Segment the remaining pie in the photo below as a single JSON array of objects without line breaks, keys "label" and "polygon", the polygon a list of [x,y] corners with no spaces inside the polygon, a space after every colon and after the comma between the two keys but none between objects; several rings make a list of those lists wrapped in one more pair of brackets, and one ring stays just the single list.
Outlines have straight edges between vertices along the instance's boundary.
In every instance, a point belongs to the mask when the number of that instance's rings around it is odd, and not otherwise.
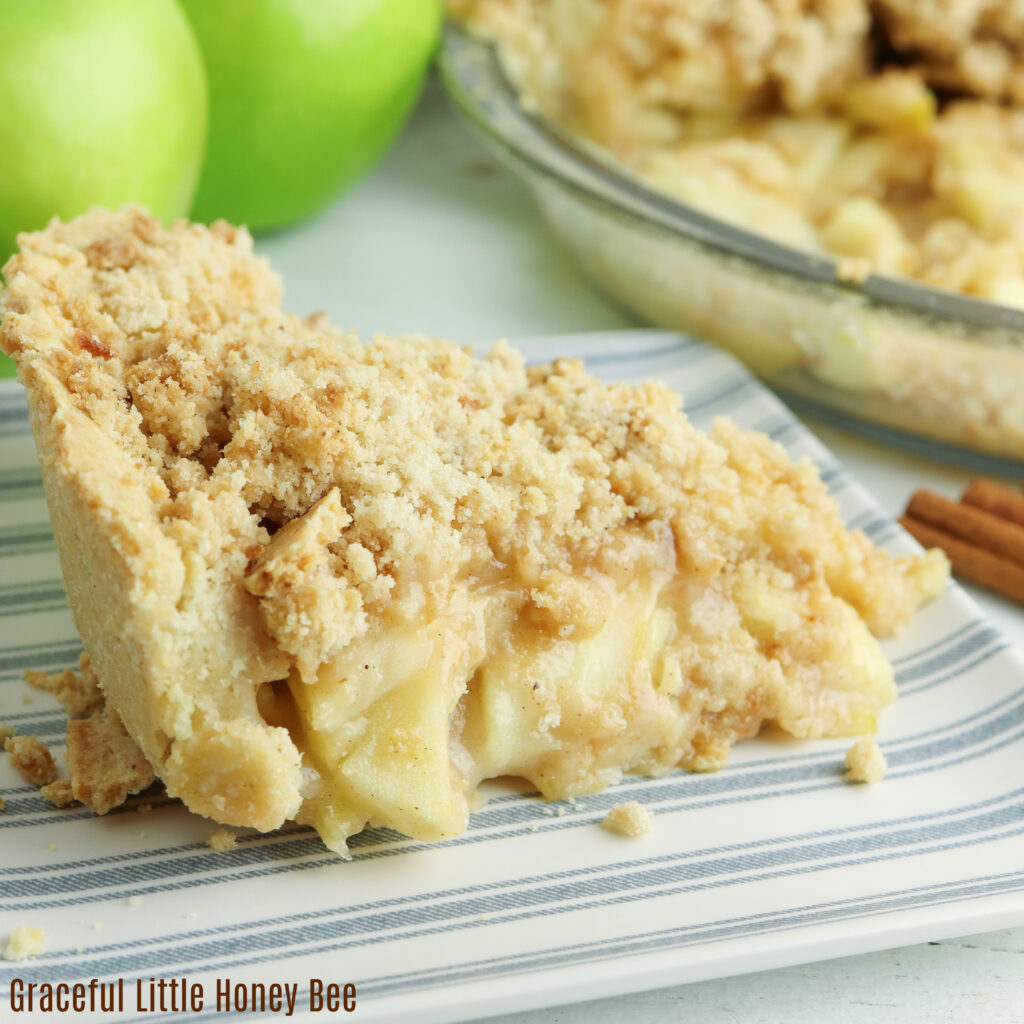
[{"label": "remaining pie", "polygon": [[495,40],[524,100],[581,136],[599,143],[623,165],[659,190],[731,223],[792,246],[839,257],[841,277],[856,280],[871,271],[906,277],[1007,305],[1024,307],[1024,85],[1024,2],[996,0],[714,0],[448,0],[449,10]]},{"label": "remaining pie", "polygon": [[771,440],[722,421],[707,435],[688,423],[674,394],[658,383],[606,386],[569,360],[529,368],[504,344],[480,361],[454,345],[422,337],[356,339],[316,316],[303,320],[281,312],[279,281],[239,228],[178,223],[166,230],[137,207],[114,213],[99,210],[22,239],[22,251],[7,264],[0,348],[16,357],[25,384],[70,605],[109,707],[94,714],[119,718],[172,795],[216,821],[268,830],[291,818],[313,824],[334,851],[371,821],[432,841],[464,830],[479,781],[504,774],[527,777],[549,799],[591,793],[630,771],[659,775],[679,766],[706,771],[724,764],[730,745],[771,721],[800,737],[870,732],[895,693],[891,670],[874,636],[898,629],[947,579],[942,555],[895,560],[846,527],[811,464],[793,464]]},{"label": "remaining pie", "polygon": [[1024,1],[1016,0],[875,0],[879,15],[898,47],[921,63],[929,79],[940,87],[1013,102],[1018,105],[1024,104]]}]

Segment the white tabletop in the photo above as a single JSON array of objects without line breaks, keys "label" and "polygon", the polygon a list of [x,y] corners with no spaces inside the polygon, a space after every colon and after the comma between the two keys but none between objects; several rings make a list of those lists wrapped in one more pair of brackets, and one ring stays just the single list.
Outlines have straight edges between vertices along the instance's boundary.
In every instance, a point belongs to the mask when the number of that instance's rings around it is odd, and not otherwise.
[{"label": "white tabletop", "polygon": [[[365,332],[423,332],[486,348],[496,339],[636,326],[636,321],[588,285],[538,218],[527,189],[490,159],[455,119],[437,88],[432,88],[412,124],[375,174],[312,222],[258,243],[285,278],[288,308],[297,312],[326,311],[336,324]],[[847,1024],[918,1024],[942,1020],[986,1024],[1024,1022],[1024,927],[1006,931],[498,1018],[505,1024],[610,1024],[614,1022],[725,1022],[741,1024],[818,1024],[829,1019]],[[912,490],[926,485],[955,497],[971,474],[811,423],[812,427],[892,514],[899,514]],[[1024,643],[1024,611],[974,589],[981,608],[1018,644]]]}]

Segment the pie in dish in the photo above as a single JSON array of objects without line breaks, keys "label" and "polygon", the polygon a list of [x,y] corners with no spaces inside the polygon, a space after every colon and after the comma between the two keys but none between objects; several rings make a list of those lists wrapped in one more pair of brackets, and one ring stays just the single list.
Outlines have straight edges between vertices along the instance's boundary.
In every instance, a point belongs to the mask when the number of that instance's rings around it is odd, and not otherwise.
[{"label": "pie in dish", "polygon": [[29,236],[7,266],[0,347],[19,361],[71,609],[108,705],[174,797],[219,822],[270,830],[291,818],[313,824],[334,851],[371,821],[431,841],[463,831],[474,791],[483,778],[525,776],[548,799],[593,793],[628,772],[663,774],[678,766],[704,771],[724,764],[731,744],[771,722],[800,737],[870,732],[895,693],[892,671],[875,637],[895,630],[946,583],[942,554],[895,560],[844,526],[813,465],[793,462],[771,440],[722,421],[707,435],[688,423],[674,394],[658,383],[605,386],[568,359],[529,368],[503,343],[480,361],[455,345],[422,337],[359,339],[314,316],[304,320],[281,312],[281,284],[240,228],[176,223],[166,230],[138,208],[97,211]]},{"label": "pie in dish", "polygon": [[703,0],[448,0],[449,10],[483,36],[497,40],[504,63],[525,101],[578,135],[604,147],[615,159],[655,188],[723,220],[803,250],[834,255],[842,279],[856,281],[873,271],[1024,308],[1024,5],[993,0]]}]

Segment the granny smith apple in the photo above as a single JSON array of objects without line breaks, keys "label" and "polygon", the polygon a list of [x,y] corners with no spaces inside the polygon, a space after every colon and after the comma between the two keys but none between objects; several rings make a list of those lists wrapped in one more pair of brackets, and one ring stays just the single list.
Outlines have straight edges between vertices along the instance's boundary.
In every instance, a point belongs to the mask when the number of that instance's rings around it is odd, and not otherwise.
[{"label": "granny smith apple", "polygon": [[205,58],[210,88],[210,132],[193,217],[206,221],[221,217],[259,229],[276,227],[309,216],[370,167],[394,137],[416,101],[440,29],[441,0],[182,0]]},{"label": "granny smith apple", "polygon": [[[128,201],[140,201],[164,219],[187,214],[194,193],[206,136],[206,88],[201,56],[186,18],[175,0],[0,0],[0,266],[14,249],[16,232],[41,228],[52,216],[72,217],[96,203],[114,208]],[[0,375],[10,371],[12,364],[0,356]]]}]

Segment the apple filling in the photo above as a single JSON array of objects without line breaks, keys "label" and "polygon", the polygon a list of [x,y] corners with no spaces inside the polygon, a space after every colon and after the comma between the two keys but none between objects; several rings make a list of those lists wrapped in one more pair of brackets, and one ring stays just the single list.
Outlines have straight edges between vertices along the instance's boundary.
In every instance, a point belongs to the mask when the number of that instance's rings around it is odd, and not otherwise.
[{"label": "apple filling", "polygon": [[480,781],[501,776],[526,777],[549,800],[598,792],[629,771],[661,776],[678,765],[704,771],[722,766],[730,746],[771,720],[795,736],[847,735],[875,731],[876,713],[896,697],[892,670],[876,640],[853,608],[817,579],[802,581],[770,563],[709,561],[680,573],[672,529],[613,534],[592,562],[570,575],[548,572],[532,586],[506,567],[493,565],[481,576],[458,581],[442,603],[430,601],[421,582],[407,581],[362,637],[325,656],[323,649],[340,614],[328,599],[327,546],[347,523],[338,491],[332,491],[307,513],[277,532],[246,574],[245,585],[258,599],[268,630],[297,656],[288,678],[263,687],[259,709],[268,723],[287,729],[311,772],[298,819],[315,826],[329,847],[345,855],[347,839],[370,822],[380,822],[421,840],[437,840],[459,834],[467,827],[473,792]]},{"label": "apple filling", "polygon": [[[264,686],[259,707],[267,722],[287,729],[311,772],[298,820],[314,825],[328,846],[344,855],[347,838],[376,821],[421,840],[440,840],[465,831],[475,788],[482,780],[511,775],[528,779],[550,800],[597,792],[630,771],[659,776],[678,766],[707,771],[723,765],[730,746],[772,720],[797,737],[874,732],[877,712],[896,697],[892,671],[877,641],[851,607],[823,586],[805,586],[749,562],[733,571],[686,575],[676,572],[673,539],[668,529],[661,539],[608,546],[599,562],[574,576],[549,579],[545,588],[529,588],[499,572],[459,585],[443,610],[409,594],[362,637],[322,662],[298,660],[287,679]],[[294,602],[300,579],[317,560],[315,521],[340,504],[334,491],[306,515],[278,533],[255,563],[245,583],[259,597],[269,628],[288,640],[278,605]]]}]

